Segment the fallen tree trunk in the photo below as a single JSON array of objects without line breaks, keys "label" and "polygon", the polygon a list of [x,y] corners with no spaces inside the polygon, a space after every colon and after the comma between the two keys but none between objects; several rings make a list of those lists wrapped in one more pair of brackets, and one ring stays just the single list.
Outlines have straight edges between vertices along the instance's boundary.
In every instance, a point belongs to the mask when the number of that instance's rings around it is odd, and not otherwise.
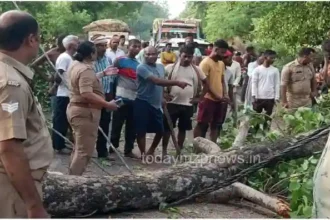
[{"label": "fallen tree trunk", "polygon": [[[145,209],[156,207],[162,202],[171,202],[179,200],[201,191],[206,188],[222,183],[226,186],[230,185],[232,182],[227,183],[226,179],[231,176],[249,167],[254,163],[266,160],[281,152],[286,150],[293,145],[296,140],[282,139],[273,143],[261,143],[257,146],[249,146],[238,148],[234,148],[227,152],[222,152],[216,156],[220,156],[226,160],[214,160],[216,155],[212,157],[212,161],[193,161],[171,167],[167,170],[159,172],[138,174],[137,176],[127,175],[104,177],[82,177],[50,174],[44,183],[44,203],[49,213],[54,216],[59,217],[71,217],[95,213],[104,213],[137,209]],[[327,133],[322,132],[322,135],[310,135],[304,138],[301,147],[276,157],[273,161],[293,159],[309,156],[314,152],[322,150],[327,140]],[[265,165],[269,164],[272,161],[268,161]]]}]

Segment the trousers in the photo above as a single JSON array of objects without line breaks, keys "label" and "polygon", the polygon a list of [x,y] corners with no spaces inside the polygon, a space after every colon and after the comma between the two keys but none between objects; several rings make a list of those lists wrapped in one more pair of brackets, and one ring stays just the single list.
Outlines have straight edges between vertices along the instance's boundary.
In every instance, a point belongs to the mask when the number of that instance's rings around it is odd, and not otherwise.
[{"label": "trousers", "polygon": [[[8,177],[6,173],[1,171],[0,174],[0,189],[1,187],[0,194],[0,218],[27,218],[27,212],[26,207],[23,200],[21,198],[13,186]],[[41,199],[43,198],[42,185],[42,184],[46,170],[35,170],[37,171],[32,171],[32,175],[35,181],[36,182],[34,182]]]},{"label": "trousers", "polygon": [[[98,155],[99,158],[106,157],[108,156],[107,141],[103,134],[99,131],[98,130],[98,135],[97,140],[96,147]],[[111,120],[111,112],[105,109],[102,109],[101,111],[101,115],[99,125],[102,129],[107,136],[109,132],[109,128]]]},{"label": "trousers", "polygon": [[[53,129],[54,129],[60,133],[65,137],[66,137],[69,126],[69,125],[66,113],[67,107],[69,103],[69,97],[56,97],[56,101],[55,108],[53,114]],[[52,132],[52,134],[53,146],[55,150],[61,150],[65,148],[65,140],[60,136],[54,132]]]},{"label": "trousers", "polygon": [[134,147],[134,144],[136,136],[134,120],[134,109],[133,102],[129,102],[118,109],[117,111],[113,112],[113,118],[111,136],[111,142],[115,148],[118,148],[121,134],[122,128],[125,122],[125,140],[124,153],[126,154],[131,153]]},{"label": "trousers", "polygon": [[95,148],[95,144],[97,139],[98,127],[100,119],[101,114],[101,110],[97,109],[88,108],[80,107],[69,104],[67,110],[67,114],[68,120],[72,128],[74,138],[75,142],[73,150],[71,156],[71,161],[69,169],[69,175],[82,175],[86,168],[93,154]]}]

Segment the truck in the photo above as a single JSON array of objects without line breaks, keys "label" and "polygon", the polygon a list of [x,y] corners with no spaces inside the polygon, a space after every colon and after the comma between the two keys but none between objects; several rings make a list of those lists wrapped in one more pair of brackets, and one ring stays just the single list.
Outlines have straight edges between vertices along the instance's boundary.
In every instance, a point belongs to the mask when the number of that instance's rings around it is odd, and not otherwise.
[{"label": "truck", "polygon": [[179,43],[184,43],[186,38],[188,34],[193,36],[194,42],[198,43],[198,47],[200,50],[203,56],[205,56],[205,50],[210,43],[205,40],[201,38],[201,19],[173,19],[175,20],[156,18],[153,23],[153,28],[151,31],[152,35],[152,39],[150,40],[150,44],[156,47],[160,53],[167,43],[171,43],[173,51],[178,50]]},{"label": "truck", "polygon": [[129,39],[135,38],[135,36],[129,34],[131,33],[130,29],[128,25],[124,22],[120,20],[114,19],[102,19],[104,20],[100,20],[94,21],[88,25],[84,26],[83,28],[84,32],[88,34],[88,40],[90,40],[95,36],[101,35],[110,39],[111,38],[115,35],[119,36],[124,35],[126,40],[125,44],[127,45]]},{"label": "truck", "polygon": [[178,38],[185,39],[188,35],[188,34],[192,35],[194,39],[201,39],[201,35],[200,28],[201,20],[199,19],[170,19],[156,18],[153,23],[152,34],[151,45],[154,45],[165,42],[173,38]]}]

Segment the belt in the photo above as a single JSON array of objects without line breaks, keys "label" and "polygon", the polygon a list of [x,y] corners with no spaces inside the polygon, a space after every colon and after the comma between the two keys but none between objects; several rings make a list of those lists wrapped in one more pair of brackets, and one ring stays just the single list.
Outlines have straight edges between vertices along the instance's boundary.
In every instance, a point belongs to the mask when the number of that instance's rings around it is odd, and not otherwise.
[{"label": "belt", "polygon": [[102,107],[88,103],[71,102],[70,102],[70,105],[84,108],[91,108],[101,110],[102,108]]},{"label": "belt", "polygon": [[[34,181],[38,182],[42,182],[45,177],[46,177],[47,173],[47,169],[46,168],[42,168],[37,170],[32,170],[31,173],[31,175]],[[0,169],[0,174],[3,173],[1,174],[6,174],[7,176],[7,174],[6,170],[2,167]]]},{"label": "belt", "polygon": [[288,98],[307,98],[305,99],[310,98],[310,95],[308,94],[296,94],[288,93]]}]

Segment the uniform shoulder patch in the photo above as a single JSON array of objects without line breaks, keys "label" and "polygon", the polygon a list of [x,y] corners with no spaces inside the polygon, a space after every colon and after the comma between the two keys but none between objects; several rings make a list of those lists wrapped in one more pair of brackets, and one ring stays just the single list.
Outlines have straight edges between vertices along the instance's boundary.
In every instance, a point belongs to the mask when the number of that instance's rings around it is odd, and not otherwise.
[{"label": "uniform shoulder patch", "polygon": [[8,113],[12,113],[18,110],[19,104],[20,103],[15,102],[17,103],[3,103],[1,104],[2,110],[8,112]]},{"label": "uniform shoulder patch", "polygon": [[7,84],[10,86],[12,86],[19,87],[20,85],[21,84],[17,81],[12,80],[8,80]]}]

